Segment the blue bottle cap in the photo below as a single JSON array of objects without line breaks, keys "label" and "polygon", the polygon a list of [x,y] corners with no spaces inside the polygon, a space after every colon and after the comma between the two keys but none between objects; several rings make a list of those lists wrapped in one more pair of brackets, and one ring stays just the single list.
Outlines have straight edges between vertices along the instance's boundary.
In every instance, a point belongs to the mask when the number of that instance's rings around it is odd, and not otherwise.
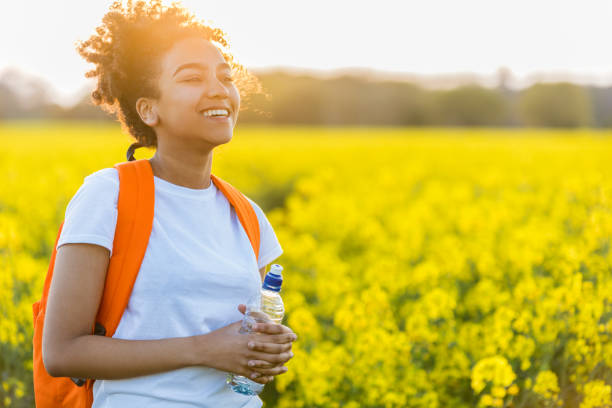
[{"label": "blue bottle cap", "polygon": [[283,279],[282,276],[282,271],[283,269],[281,265],[277,264],[272,264],[270,271],[266,274],[262,288],[268,290],[279,292],[280,291]]}]

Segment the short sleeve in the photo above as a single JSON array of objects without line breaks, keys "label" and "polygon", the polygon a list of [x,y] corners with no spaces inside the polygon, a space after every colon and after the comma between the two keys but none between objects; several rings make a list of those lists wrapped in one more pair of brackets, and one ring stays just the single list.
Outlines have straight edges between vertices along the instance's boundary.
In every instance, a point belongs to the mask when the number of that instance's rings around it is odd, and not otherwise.
[{"label": "short sleeve", "polygon": [[105,168],[85,177],[84,182],[72,198],[66,209],[63,228],[57,244],[57,248],[64,244],[71,243],[86,243],[99,245],[109,249],[111,256],[118,212],[117,208],[119,188],[118,174],[116,168]]},{"label": "short sleeve", "polygon": [[280,244],[272,226],[262,209],[253,201],[247,197],[247,198],[252,205],[255,212],[258,218],[260,229],[260,242],[258,266],[260,269],[278,258],[283,252],[283,250]]}]

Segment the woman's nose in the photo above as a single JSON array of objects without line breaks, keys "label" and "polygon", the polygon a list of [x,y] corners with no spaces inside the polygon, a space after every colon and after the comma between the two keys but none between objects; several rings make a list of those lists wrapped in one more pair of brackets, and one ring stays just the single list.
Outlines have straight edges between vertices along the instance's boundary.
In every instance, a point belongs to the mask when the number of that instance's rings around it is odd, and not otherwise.
[{"label": "woman's nose", "polygon": [[229,97],[229,92],[225,85],[222,82],[222,81],[215,77],[212,77],[208,82],[207,93],[209,98],[220,97]]}]

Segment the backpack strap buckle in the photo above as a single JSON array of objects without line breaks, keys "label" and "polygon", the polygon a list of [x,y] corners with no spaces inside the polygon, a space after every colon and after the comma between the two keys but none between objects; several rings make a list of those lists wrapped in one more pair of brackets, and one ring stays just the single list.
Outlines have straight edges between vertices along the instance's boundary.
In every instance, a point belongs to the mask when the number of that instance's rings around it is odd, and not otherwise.
[{"label": "backpack strap buckle", "polygon": [[76,385],[80,387],[84,385],[86,382],[86,380],[85,379],[77,378],[72,378],[71,376],[71,379]]},{"label": "backpack strap buckle", "polygon": [[92,334],[97,335],[105,336],[106,334],[106,329],[101,323],[97,322],[95,324],[94,333]]}]

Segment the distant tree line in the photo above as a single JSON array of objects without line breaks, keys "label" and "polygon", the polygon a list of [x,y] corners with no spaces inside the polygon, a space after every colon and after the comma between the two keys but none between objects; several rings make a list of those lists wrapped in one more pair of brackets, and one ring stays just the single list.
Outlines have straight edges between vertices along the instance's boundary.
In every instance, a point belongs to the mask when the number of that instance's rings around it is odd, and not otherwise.
[{"label": "distant tree line", "polygon": [[[522,90],[510,90],[502,84],[493,89],[475,85],[466,85],[444,90],[427,89],[414,83],[394,81],[374,81],[355,76],[344,76],[326,79],[277,72],[258,75],[267,94],[256,94],[243,101],[243,109],[240,114],[240,123],[332,125],[427,126],[562,127],[612,127],[612,87],[582,86],[566,82],[554,83],[538,83]],[[52,103],[44,83],[35,81],[28,84],[30,88],[25,96],[19,94],[6,78],[0,78],[0,119],[18,119],[37,118],[114,120],[91,102],[88,95],[70,109]]]}]

